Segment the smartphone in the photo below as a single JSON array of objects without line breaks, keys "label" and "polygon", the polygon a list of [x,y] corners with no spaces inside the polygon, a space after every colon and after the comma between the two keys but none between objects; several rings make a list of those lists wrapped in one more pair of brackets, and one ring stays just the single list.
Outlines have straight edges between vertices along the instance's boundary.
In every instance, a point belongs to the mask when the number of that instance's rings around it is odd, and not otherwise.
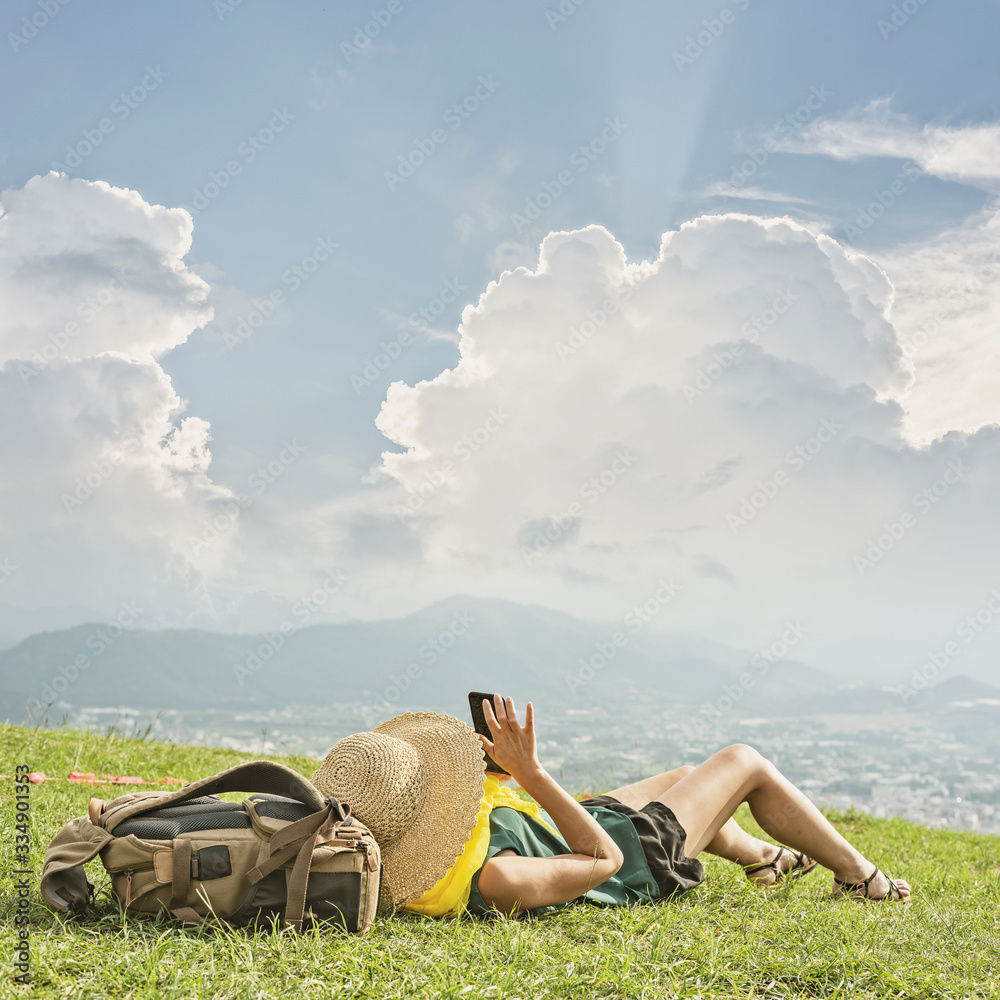
[{"label": "smartphone", "polygon": [[[487,724],[482,704],[484,699],[489,701],[492,707],[494,694],[471,691],[468,695],[474,730],[492,741],[492,735]],[[508,771],[498,765],[490,756],[486,753],[486,772],[508,775]]]}]

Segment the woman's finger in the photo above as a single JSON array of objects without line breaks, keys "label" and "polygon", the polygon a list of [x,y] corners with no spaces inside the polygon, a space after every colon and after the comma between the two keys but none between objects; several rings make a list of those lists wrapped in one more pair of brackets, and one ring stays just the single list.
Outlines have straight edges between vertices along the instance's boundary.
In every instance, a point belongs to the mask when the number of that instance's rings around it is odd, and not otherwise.
[{"label": "woman's finger", "polygon": [[495,716],[492,707],[487,699],[483,699],[482,705],[487,725],[495,740],[497,734],[501,732],[501,728],[498,720]]},{"label": "woman's finger", "polygon": [[533,735],[534,729],[534,715],[533,704],[529,701],[526,706],[525,713],[525,722],[524,726],[525,730]]},{"label": "woman's finger", "polygon": [[517,726],[518,722],[514,703],[512,697],[507,697],[506,702],[506,712],[508,720],[513,726]]},{"label": "woman's finger", "polygon": [[506,707],[504,701],[498,693],[494,695],[495,716],[499,725],[501,726],[508,721]]}]

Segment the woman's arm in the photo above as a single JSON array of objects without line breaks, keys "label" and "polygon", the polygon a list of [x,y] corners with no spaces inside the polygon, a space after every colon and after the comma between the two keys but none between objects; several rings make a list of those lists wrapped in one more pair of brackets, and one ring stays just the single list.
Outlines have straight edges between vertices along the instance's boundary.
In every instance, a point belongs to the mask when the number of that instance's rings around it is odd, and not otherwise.
[{"label": "woman's arm", "polygon": [[619,870],[623,862],[621,850],[589,813],[544,770],[537,758],[532,704],[528,702],[524,727],[518,723],[512,699],[494,695],[494,706],[484,699],[484,710],[493,741],[480,736],[485,750],[546,810],[573,853],[549,858],[524,858],[517,856],[496,856],[483,866],[478,885],[485,902],[505,911],[527,909],[570,901],[607,880]]}]

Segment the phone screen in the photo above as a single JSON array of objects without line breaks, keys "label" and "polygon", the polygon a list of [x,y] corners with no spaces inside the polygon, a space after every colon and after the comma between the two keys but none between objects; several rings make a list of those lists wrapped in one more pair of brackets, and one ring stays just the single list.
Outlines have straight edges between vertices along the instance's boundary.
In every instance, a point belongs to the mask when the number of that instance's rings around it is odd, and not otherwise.
[{"label": "phone screen", "polygon": [[[487,724],[482,704],[484,699],[493,702],[493,693],[472,692],[468,695],[474,730],[492,741],[492,736]],[[493,773],[508,774],[510,773],[499,765],[486,753],[486,770]]]}]

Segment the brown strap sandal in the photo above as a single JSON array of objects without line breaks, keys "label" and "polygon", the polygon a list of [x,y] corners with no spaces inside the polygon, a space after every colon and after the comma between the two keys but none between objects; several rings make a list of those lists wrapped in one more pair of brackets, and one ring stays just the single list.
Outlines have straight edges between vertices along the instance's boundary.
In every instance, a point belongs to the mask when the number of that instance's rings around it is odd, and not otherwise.
[{"label": "brown strap sandal", "polygon": [[[779,847],[777,853],[772,861],[746,869],[745,873],[748,878],[752,880],[754,875],[770,869],[774,871],[775,879],[770,885],[775,886],[780,884],[786,879],[797,879],[807,874],[817,867],[818,863],[801,852],[792,851],[784,847]],[[787,871],[782,872],[778,866],[784,853],[789,853],[794,861]]]},{"label": "brown strap sandal", "polygon": [[833,898],[842,898],[846,897],[858,900],[869,900],[877,902],[890,901],[904,901],[904,897],[900,888],[896,881],[886,876],[889,888],[883,896],[871,896],[871,882],[881,873],[877,865],[871,875],[861,883],[846,883],[834,878]]}]

